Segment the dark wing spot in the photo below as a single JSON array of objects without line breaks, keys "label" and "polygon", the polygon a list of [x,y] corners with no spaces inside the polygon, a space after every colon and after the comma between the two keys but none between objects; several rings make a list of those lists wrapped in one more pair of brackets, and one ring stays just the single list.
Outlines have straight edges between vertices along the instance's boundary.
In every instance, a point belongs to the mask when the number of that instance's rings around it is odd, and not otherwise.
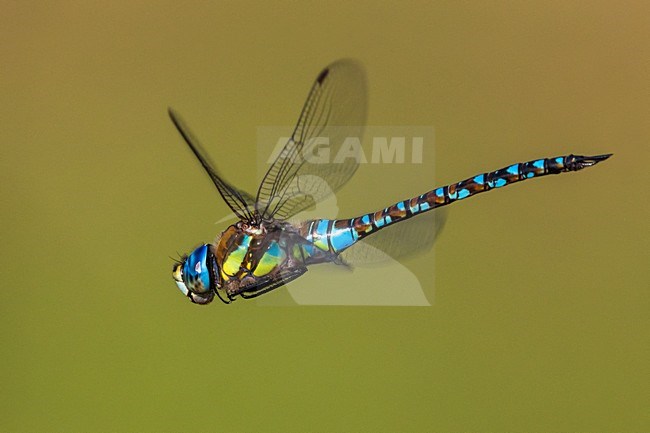
[{"label": "dark wing spot", "polygon": [[325,68],[319,75],[316,81],[320,84],[322,84],[326,77],[328,76],[329,72],[329,68]]}]

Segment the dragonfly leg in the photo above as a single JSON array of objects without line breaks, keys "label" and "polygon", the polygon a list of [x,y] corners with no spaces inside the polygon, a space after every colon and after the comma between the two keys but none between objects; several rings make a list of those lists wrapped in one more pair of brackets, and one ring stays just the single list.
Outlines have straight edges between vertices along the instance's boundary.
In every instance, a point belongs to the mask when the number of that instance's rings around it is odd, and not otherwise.
[{"label": "dragonfly leg", "polygon": [[269,281],[257,288],[253,287],[253,288],[248,287],[238,294],[245,299],[251,299],[276,289],[303,275],[307,271],[306,267],[302,266],[293,268],[280,272],[272,277]]}]

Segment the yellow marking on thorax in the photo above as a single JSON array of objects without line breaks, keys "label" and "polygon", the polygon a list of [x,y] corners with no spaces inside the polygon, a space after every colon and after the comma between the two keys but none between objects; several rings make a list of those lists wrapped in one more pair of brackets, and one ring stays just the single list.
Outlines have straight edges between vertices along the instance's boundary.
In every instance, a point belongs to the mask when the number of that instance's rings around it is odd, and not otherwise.
[{"label": "yellow marking on thorax", "polygon": [[245,234],[238,246],[232,251],[227,256],[222,264],[222,274],[225,274],[227,276],[235,276],[239,272],[241,265],[246,257],[247,252],[251,241],[251,237],[246,235]]},{"label": "yellow marking on thorax", "polygon": [[277,242],[272,241],[269,245],[266,251],[262,256],[253,272],[253,276],[257,277],[267,275],[279,265],[285,261],[286,255],[285,251],[279,246]]}]

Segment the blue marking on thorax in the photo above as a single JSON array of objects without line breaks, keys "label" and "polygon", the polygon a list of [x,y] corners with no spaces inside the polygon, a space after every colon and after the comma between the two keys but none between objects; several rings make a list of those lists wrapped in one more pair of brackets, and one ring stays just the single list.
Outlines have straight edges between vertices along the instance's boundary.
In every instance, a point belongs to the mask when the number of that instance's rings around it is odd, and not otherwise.
[{"label": "blue marking on thorax", "polygon": [[247,251],[249,246],[252,239],[253,238],[249,235],[244,235],[242,239],[242,241],[237,248],[237,249],[242,251],[245,252]]},{"label": "blue marking on thorax", "polygon": [[314,246],[311,244],[303,244],[302,247],[305,253],[309,256],[313,256],[314,254]]},{"label": "blue marking on thorax", "polygon": [[278,243],[274,241],[272,242],[271,242],[265,254],[267,254],[273,257],[278,258],[282,256],[282,251]]}]

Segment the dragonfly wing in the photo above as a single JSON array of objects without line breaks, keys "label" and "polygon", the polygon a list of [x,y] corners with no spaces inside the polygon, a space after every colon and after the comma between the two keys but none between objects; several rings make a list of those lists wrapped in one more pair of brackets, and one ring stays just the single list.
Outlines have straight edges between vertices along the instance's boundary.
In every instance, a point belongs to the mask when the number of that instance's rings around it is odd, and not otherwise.
[{"label": "dragonfly wing", "polygon": [[440,235],[446,221],[447,213],[445,209],[439,209],[432,212],[428,212],[414,217],[400,223],[385,228],[376,232],[344,251],[341,255],[345,262],[355,266],[385,262],[388,258],[397,259],[429,251]]},{"label": "dragonfly wing", "polygon": [[181,135],[212,180],[224,200],[236,215],[242,220],[251,221],[254,219],[253,214],[255,208],[254,199],[251,195],[234,187],[219,175],[197,139],[192,134],[189,129],[178,115],[171,108],[167,110],[171,119]]},{"label": "dragonfly wing", "polygon": [[286,219],[311,206],[337,190],[349,180],[358,167],[360,157],[353,155],[359,148],[367,113],[367,88],[364,69],[357,62],[346,59],[332,63],[321,72],[312,87],[304,106],[293,134],[266,173],[259,188],[256,201],[259,214],[264,219],[278,218]]}]

